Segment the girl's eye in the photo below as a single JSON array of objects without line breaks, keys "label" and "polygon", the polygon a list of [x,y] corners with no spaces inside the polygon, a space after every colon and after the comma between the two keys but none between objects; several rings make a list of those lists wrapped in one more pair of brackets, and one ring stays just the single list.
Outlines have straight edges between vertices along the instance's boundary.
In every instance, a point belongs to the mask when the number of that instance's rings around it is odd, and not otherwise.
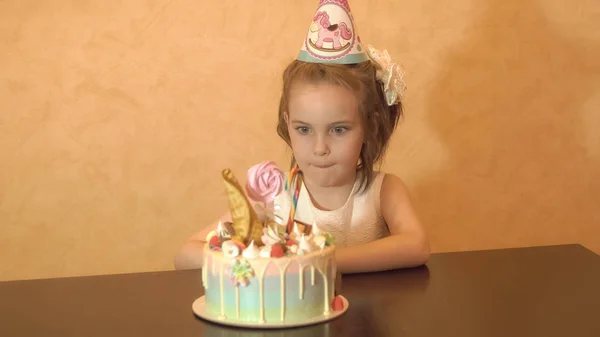
[{"label": "girl's eye", "polygon": [[347,132],[347,128],[345,127],[335,127],[332,129],[333,133],[337,134],[341,134],[345,132],[346,130]]},{"label": "girl's eye", "polygon": [[300,127],[296,128],[297,131],[302,134],[307,134],[309,132],[309,128],[307,127]]}]

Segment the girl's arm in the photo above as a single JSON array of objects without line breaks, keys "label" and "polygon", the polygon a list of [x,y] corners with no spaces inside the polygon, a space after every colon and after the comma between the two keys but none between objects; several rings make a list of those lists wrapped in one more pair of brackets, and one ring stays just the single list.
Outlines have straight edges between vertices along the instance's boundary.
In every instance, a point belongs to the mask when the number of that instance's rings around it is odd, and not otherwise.
[{"label": "girl's arm", "polygon": [[381,212],[388,226],[391,236],[364,244],[336,249],[336,260],[338,268],[342,273],[352,273],[371,272],[418,266],[426,263],[430,255],[430,247],[425,231],[418,218],[413,208],[407,188],[399,178],[390,174],[385,175],[382,185],[380,198]]},{"label": "girl's arm", "polygon": [[[203,260],[203,251],[206,241],[206,237],[211,230],[215,230],[219,222],[232,222],[232,218],[229,210],[220,218],[199,232],[195,233],[185,242],[176,255],[174,259],[174,265],[175,269],[196,269],[201,268]],[[256,206],[256,202],[254,201],[245,194],[248,201],[260,217],[261,215]]]},{"label": "girl's arm", "polygon": [[212,224],[209,225],[200,231],[193,234],[182,246],[174,258],[174,268],[178,270],[183,269],[197,269],[202,267],[203,259],[203,251],[206,241],[206,237],[210,231],[216,229],[219,221],[223,222],[232,221],[230,213],[228,212]]}]

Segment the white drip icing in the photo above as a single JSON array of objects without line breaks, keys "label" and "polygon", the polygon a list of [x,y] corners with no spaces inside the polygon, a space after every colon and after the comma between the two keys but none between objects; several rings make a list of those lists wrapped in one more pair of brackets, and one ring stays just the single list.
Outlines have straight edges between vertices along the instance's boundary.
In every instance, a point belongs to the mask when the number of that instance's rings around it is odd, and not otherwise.
[{"label": "white drip icing", "polygon": [[208,289],[208,257],[209,256],[205,255],[203,260],[202,273],[202,279],[205,290]]},{"label": "white drip icing", "polygon": [[236,301],[236,318],[239,319],[240,317],[240,301],[239,286],[237,287],[235,287]]},{"label": "white drip icing", "polygon": [[327,269],[328,263],[332,260],[329,258],[322,258],[318,260],[317,265],[318,270],[323,277],[324,285],[324,315],[326,315],[330,314],[330,307],[329,288],[329,284],[327,275],[328,267]]},{"label": "white drip icing", "polygon": [[304,291],[303,282],[303,270],[304,266],[301,266],[303,265],[299,263],[298,265],[299,269],[299,299],[303,299],[303,289]]},{"label": "white drip icing", "polygon": [[[224,281],[223,276],[224,270],[224,266],[225,265],[221,264],[220,269],[220,293],[221,309],[221,313],[219,317],[219,318],[223,319],[227,317],[225,315],[224,298]],[[213,262],[213,267],[214,265],[214,260]]]},{"label": "white drip icing", "polygon": [[215,257],[211,257],[212,269],[212,275],[214,276],[216,273],[216,264],[214,258]]},{"label": "white drip icing", "polygon": [[269,263],[265,264],[267,265],[262,266],[262,271],[257,272],[259,284],[259,300],[260,312],[259,323],[265,323],[265,318],[264,297],[264,275],[268,267]]},{"label": "white drip icing", "polygon": [[290,262],[289,260],[275,260],[278,267],[280,271],[280,284],[281,306],[281,321],[284,321],[285,315],[285,272]]}]

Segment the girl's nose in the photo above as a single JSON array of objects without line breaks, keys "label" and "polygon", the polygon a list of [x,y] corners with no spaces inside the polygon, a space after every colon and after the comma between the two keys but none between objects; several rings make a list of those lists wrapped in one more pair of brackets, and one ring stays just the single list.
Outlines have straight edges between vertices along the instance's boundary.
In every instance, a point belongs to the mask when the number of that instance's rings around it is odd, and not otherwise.
[{"label": "girl's nose", "polygon": [[319,156],[323,156],[329,154],[330,150],[328,145],[325,139],[321,136],[317,136],[315,140],[314,149],[314,155]]}]

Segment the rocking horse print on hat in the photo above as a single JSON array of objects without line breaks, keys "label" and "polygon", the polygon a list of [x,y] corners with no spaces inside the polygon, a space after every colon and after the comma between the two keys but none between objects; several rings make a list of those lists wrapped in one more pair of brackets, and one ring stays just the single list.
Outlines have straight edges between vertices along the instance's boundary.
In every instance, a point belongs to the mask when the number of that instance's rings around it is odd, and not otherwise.
[{"label": "rocking horse print on hat", "polygon": [[367,60],[367,56],[363,50],[353,19],[347,0],[320,0],[319,5],[310,25],[308,32],[297,59],[305,62],[351,64],[363,62]]}]

